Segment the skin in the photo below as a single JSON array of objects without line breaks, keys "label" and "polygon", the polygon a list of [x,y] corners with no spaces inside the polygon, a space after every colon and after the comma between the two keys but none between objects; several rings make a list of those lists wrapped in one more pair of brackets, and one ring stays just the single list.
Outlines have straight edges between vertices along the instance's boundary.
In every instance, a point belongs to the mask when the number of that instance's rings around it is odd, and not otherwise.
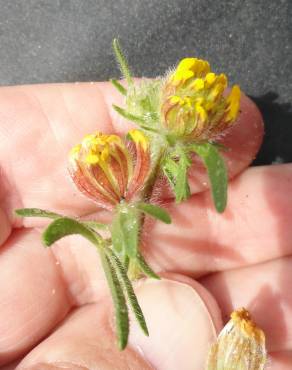
[{"label": "skin", "polygon": [[78,237],[67,237],[50,249],[43,249],[41,241],[41,228],[47,222],[42,219],[19,219],[14,216],[13,209],[24,207],[39,207],[70,215],[89,216],[102,221],[108,219],[108,215],[76,190],[66,170],[68,151],[88,133],[98,130],[108,133],[123,134],[132,126],[117,115],[111,108],[112,103],[123,105],[121,99],[108,83],[87,83],[0,88],[0,302],[0,365],[2,369],[52,369],[56,368],[83,369],[201,369],[206,354],[207,346],[221,326],[220,309],[225,323],[232,310],[243,306],[250,310],[254,319],[266,333],[269,356],[269,370],[290,369],[292,365],[292,314],[291,271],[292,168],[290,164],[245,169],[256,154],[262,140],[263,128],[261,118],[255,106],[246,97],[242,98],[242,111],[238,122],[219,140],[231,149],[225,154],[231,177],[227,210],[221,216],[215,212],[207,189],[205,172],[198,161],[190,173],[192,197],[181,205],[175,204],[166,185],[162,183],[156,189],[154,194],[169,211],[173,221],[171,225],[149,222],[145,225],[143,240],[143,253],[155,270],[165,276],[160,282],[146,281],[139,282],[136,291],[147,319],[151,334],[149,339],[142,338],[133,322],[129,348],[122,352],[116,350],[111,301],[97,254],[88,242]]}]

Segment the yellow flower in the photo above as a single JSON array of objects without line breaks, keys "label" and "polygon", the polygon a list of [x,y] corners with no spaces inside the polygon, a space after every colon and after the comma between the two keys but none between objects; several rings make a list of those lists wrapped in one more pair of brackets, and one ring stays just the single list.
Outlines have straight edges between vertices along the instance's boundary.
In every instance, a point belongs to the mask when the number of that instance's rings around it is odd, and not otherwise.
[{"label": "yellow flower", "polygon": [[225,326],[219,335],[216,343],[210,349],[206,370],[247,370],[263,370],[266,362],[267,355],[265,345],[265,336],[263,331],[253,322],[249,313],[246,309],[242,308],[231,313],[231,321],[229,321]]},{"label": "yellow flower", "polygon": [[236,119],[239,111],[240,101],[240,89],[238,85],[234,85],[227,97],[225,91],[228,85],[227,78],[224,74],[217,75],[211,71],[209,63],[206,61],[194,58],[185,58],[180,62],[175,71],[168,76],[162,90],[162,103],[161,107],[162,121],[164,125],[170,133],[187,140],[204,140],[212,138],[220,133],[230,126]]},{"label": "yellow flower", "polygon": [[131,130],[129,133],[136,148],[135,155],[130,151],[126,143],[118,135],[107,135],[99,132],[85,136],[80,144],[73,147],[70,152],[69,159],[70,160],[69,169],[74,182],[81,191],[94,200],[101,206],[110,210],[123,199],[130,200],[144,184],[144,180],[148,173],[150,164],[150,152],[148,139],[138,130]]}]

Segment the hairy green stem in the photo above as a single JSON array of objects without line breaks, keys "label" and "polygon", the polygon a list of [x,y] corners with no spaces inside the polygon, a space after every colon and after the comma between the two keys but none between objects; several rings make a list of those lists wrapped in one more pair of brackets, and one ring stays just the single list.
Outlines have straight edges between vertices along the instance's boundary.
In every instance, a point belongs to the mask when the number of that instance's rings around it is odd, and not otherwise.
[{"label": "hairy green stem", "polygon": [[[165,153],[167,146],[165,142],[162,142],[161,137],[159,140],[152,138],[153,145],[152,160],[152,167],[149,175],[144,187],[139,196],[139,201],[149,201],[153,192],[153,188],[154,188],[158,173],[160,169],[161,161]],[[135,259],[130,259],[128,269],[128,275],[131,280],[136,280],[141,277],[142,271],[138,263]],[[140,236],[145,220],[145,215],[140,213],[138,222],[139,222],[139,234]]]}]

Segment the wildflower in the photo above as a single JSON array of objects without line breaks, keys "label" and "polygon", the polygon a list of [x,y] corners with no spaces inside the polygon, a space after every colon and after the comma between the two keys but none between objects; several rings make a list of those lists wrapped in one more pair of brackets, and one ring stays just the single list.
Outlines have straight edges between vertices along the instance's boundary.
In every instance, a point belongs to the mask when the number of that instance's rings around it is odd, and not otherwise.
[{"label": "wildflower", "polygon": [[231,321],[229,321],[225,326],[219,335],[216,343],[211,348],[208,359],[207,370],[259,370],[263,370],[266,360],[265,336],[263,331],[252,321],[249,313],[246,309],[242,308],[231,313]]},{"label": "wildflower", "polygon": [[227,97],[223,94],[228,84],[226,74],[221,74],[217,75],[211,71],[209,63],[206,61],[194,58],[184,58],[178,65],[175,71],[169,75],[162,89],[162,99],[161,114],[162,124],[166,127],[169,133],[187,140],[197,141],[209,139],[220,133],[230,126],[235,120],[238,114],[240,102],[240,89],[238,85],[234,85]]},{"label": "wildflower", "polygon": [[144,184],[144,181],[148,174],[150,163],[150,156],[149,143],[147,138],[140,130],[130,130],[129,136],[135,145],[135,157],[129,149],[125,142],[118,135],[106,135],[99,132],[85,136],[81,143],[72,148],[69,156],[70,160],[69,170],[73,180],[79,190],[105,208],[110,210],[122,200],[131,200]]}]

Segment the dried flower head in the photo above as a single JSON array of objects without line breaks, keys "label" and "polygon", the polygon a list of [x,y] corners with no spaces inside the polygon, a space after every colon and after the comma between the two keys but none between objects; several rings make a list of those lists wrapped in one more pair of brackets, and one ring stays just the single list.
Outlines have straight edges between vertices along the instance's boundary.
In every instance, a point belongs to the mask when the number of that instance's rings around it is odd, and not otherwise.
[{"label": "dried flower head", "polygon": [[128,201],[140,190],[148,173],[150,164],[150,154],[148,138],[139,130],[131,130],[128,134],[135,145],[136,151],[135,156],[129,149],[125,142],[118,135],[107,135],[99,132],[85,136],[81,143],[73,147],[70,152],[70,161],[69,170],[74,182],[83,193],[95,201],[101,206],[107,209],[112,210],[114,206],[124,199]]},{"label": "dried flower head", "polygon": [[162,122],[170,133],[185,139],[194,140],[204,140],[209,139],[219,134],[231,125],[237,117],[240,103],[240,89],[238,85],[234,85],[229,95],[225,97],[224,92],[228,84],[226,74],[221,74],[217,75],[211,71],[209,63],[206,61],[194,58],[184,58],[178,65],[175,71],[169,75],[162,90]]},{"label": "dried flower head", "polygon": [[266,362],[265,336],[263,331],[253,322],[249,313],[246,309],[242,308],[231,313],[231,321],[229,321],[225,326],[219,335],[216,343],[211,347],[208,360],[207,370],[263,370]]}]

